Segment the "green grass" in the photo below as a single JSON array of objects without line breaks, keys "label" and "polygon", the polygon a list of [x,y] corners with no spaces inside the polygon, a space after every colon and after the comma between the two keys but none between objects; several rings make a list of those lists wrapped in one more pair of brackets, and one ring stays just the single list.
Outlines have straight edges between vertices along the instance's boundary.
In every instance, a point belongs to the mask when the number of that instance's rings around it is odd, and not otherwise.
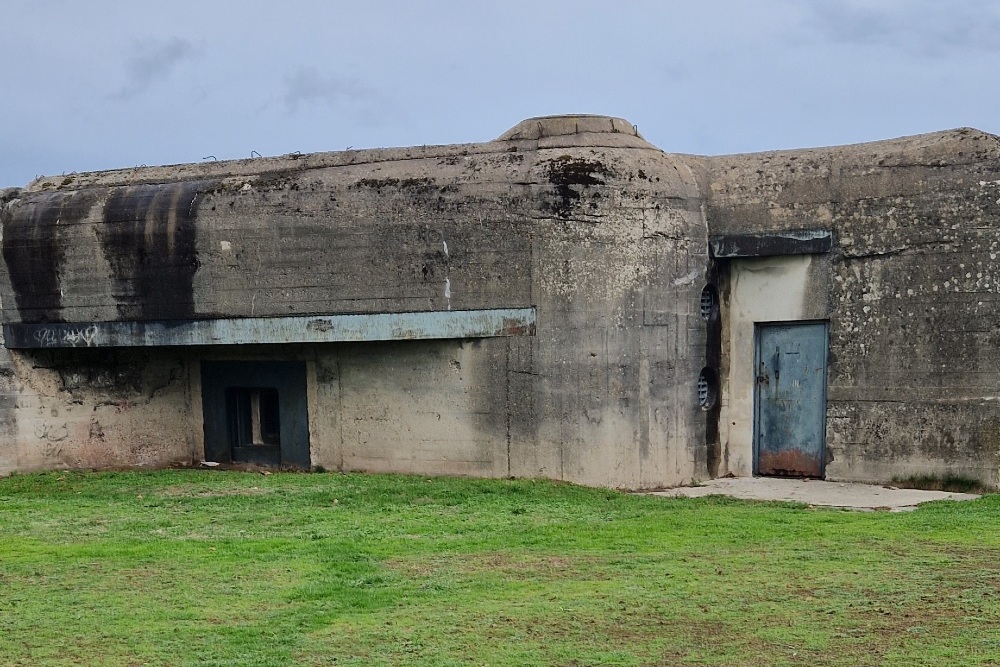
[{"label": "green grass", "polygon": [[212,471],[165,471],[116,473],[51,473],[0,478],[0,665],[529,665],[1000,665],[1000,496],[962,503],[937,502],[911,513],[857,513],[720,499],[665,499],[537,481],[503,481],[327,474],[262,474]]}]

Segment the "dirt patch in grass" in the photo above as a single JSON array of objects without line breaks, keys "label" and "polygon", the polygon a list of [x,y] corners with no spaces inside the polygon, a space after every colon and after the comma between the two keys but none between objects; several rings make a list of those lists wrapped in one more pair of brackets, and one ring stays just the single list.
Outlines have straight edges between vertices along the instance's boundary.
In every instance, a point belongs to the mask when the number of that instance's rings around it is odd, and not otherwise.
[{"label": "dirt patch in grass", "polygon": [[178,485],[166,487],[158,491],[155,495],[166,498],[214,498],[267,495],[274,491],[256,486],[237,488],[215,488],[207,489],[203,486],[191,485]]},{"label": "dirt patch in grass", "polygon": [[593,579],[602,579],[608,576],[602,567],[606,559],[600,557],[575,554],[571,556],[526,554],[518,554],[503,552],[489,552],[476,554],[456,554],[417,559],[391,559],[384,564],[388,567],[410,577],[455,576],[467,577],[487,573],[491,576],[510,578],[541,577],[549,580],[556,579],[575,578],[585,572],[587,577]]}]

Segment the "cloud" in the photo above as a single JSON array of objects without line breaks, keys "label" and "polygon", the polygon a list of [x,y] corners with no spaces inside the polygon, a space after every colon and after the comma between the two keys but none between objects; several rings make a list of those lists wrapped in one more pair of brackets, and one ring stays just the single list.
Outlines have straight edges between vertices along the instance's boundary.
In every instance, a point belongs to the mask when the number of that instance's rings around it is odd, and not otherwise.
[{"label": "cloud", "polygon": [[964,52],[1000,52],[1000,13],[995,3],[985,3],[980,0],[950,0],[946,3],[935,0],[917,0],[870,3],[857,0],[821,0],[800,5],[805,12],[804,23],[837,42],[856,46],[880,46],[924,57],[938,57]]},{"label": "cloud", "polygon": [[379,114],[387,105],[384,95],[377,89],[355,79],[322,75],[314,66],[302,66],[286,77],[283,99],[289,112],[293,113],[307,106],[323,105],[364,114]]},{"label": "cloud", "polygon": [[167,78],[181,62],[195,58],[199,51],[187,40],[175,37],[172,39],[139,45],[134,53],[125,61],[126,83],[113,97],[120,99],[131,99],[143,93],[153,84]]}]

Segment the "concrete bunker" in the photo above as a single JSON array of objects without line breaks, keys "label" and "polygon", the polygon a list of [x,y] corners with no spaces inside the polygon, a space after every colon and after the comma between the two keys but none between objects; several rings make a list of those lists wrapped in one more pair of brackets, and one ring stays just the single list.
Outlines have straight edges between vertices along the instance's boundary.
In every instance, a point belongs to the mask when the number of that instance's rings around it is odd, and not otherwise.
[{"label": "concrete bunker", "polygon": [[[1000,142],[992,135],[966,129],[854,146],[708,158],[667,154],[646,142],[626,120],[599,116],[560,116],[526,120],[494,141],[477,144],[354,151],[122,170],[48,178],[0,193],[4,264],[0,276],[4,346],[0,352],[0,472],[59,467],[135,466],[234,460],[292,467],[499,476],[541,476],[626,489],[667,486],[720,475],[787,474],[882,483],[911,475],[960,475],[997,487],[1000,459],[998,292]],[[786,426],[809,418],[809,436],[787,436]]]}]

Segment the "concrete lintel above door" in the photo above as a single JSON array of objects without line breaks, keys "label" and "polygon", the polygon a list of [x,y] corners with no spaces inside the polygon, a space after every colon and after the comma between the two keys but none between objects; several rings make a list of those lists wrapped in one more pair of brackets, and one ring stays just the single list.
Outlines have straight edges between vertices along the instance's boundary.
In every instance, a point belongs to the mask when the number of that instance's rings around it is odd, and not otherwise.
[{"label": "concrete lintel above door", "polygon": [[776,256],[785,255],[821,254],[831,252],[833,240],[832,231],[823,229],[796,230],[712,236],[709,240],[709,248],[712,257],[718,259]]}]

